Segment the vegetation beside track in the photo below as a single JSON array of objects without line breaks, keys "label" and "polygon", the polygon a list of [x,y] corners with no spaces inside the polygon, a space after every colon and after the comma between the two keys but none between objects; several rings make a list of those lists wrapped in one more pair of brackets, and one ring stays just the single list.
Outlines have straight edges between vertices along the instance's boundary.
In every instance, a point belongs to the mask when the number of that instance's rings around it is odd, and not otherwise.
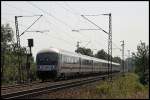
[{"label": "vegetation beside track", "polygon": [[79,87],[70,88],[62,90],[52,93],[50,93],[47,97],[46,95],[41,98],[56,99],[56,98],[67,99],[148,99],[149,97],[149,87],[148,85],[144,85],[140,83],[140,79],[139,76],[133,73],[129,73],[124,76],[121,75],[114,78],[113,79],[111,84],[108,80],[105,80],[87,85],[84,85],[79,88]]},{"label": "vegetation beside track", "polygon": [[141,84],[139,79],[138,75],[131,73],[129,73],[127,74],[123,77],[118,77],[118,78],[113,80],[112,83],[111,83],[107,81],[100,82],[100,84],[96,87],[97,95],[98,93],[101,98],[122,98],[129,99],[127,98],[136,99],[145,99],[147,98],[148,100],[148,95],[149,87],[150,86]]},{"label": "vegetation beside track", "polygon": [[[20,77],[19,73],[18,58],[18,51],[17,44],[14,39],[15,34],[14,31],[10,25],[8,24],[5,25],[1,24],[1,54],[1,84],[4,85],[11,85],[19,83],[19,79]],[[20,67],[21,75],[21,82],[25,82],[30,79],[27,76],[27,67],[26,69],[27,63],[27,52],[29,52],[28,47],[25,47],[21,46],[21,52],[19,53],[21,56],[21,69]],[[31,81],[33,81],[37,80],[36,71],[36,65],[34,61],[33,56],[29,58],[30,64],[30,71],[29,76]]]}]

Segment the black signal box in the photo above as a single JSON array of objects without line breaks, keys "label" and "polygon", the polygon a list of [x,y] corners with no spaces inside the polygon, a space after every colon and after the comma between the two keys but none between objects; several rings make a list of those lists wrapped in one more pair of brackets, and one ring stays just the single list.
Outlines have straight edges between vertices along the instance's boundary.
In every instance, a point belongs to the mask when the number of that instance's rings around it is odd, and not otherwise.
[{"label": "black signal box", "polygon": [[28,39],[28,45],[29,47],[33,47],[33,39]]}]

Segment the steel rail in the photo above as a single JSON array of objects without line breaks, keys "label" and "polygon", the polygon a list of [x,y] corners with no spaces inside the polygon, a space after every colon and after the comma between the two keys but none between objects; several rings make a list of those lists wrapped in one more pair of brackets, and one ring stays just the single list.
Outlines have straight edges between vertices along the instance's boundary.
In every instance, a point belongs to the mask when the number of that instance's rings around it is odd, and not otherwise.
[{"label": "steel rail", "polygon": [[1,90],[5,90],[15,88],[19,88],[33,85],[40,83],[42,81],[35,81],[31,83],[18,84],[13,85],[1,86]]},{"label": "steel rail", "polygon": [[105,77],[107,77],[107,75],[105,75],[101,76],[103,75],[100,76],[87,78],[79,79],[71,81],[69,80],[70,81],[66,81],[63,83],[61,82],[57,83],[57,82],[53,84],[51,84],[48,86],[37,88],[25,90],[11,93],[5,94],[2,95],[2,98],[7,99],[11,99],[26,98],[30,98],[36,96],[40,94],[45,94],[43,93],[51,92],[57,90],[66,88],[71,87],[78,86],[80,85],[89,83],[103,79]]}]

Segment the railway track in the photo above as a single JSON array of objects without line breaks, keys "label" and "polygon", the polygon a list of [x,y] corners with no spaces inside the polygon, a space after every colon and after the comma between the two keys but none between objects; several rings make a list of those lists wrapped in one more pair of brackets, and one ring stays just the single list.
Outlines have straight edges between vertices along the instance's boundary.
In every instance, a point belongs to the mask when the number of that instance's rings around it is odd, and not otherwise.
[{"label": "railway track", "polygon": [[31,83],[18,84],[13,85],[1,86],[1,90],[6,90],[15,88],[19,88],[29,86],[40,83],[42,81],[35,81]]},{"label": "railway track", "polygon": [[24,90],[32,89],[36,88],[45,87],[43,86],[48,86],[48,85],[53,83],[51,82],[46,82],[42,83],[39,81],[35,82],[26,84],[18,84],[13,86],[13,85],[7,87],[3,87],[1,88],[1,92],[2,96],[4,94],[10,94],[14,92],[14,91],[17,92]]},{"label": "railway track", "polygon": [[83,78],[70,80],[58,82],[49,83],[51,82],[43,83],[42,83],[37,86],[31,88],[18,91],[7,93],[2,93],[2,98],[7,99],[14,99],[27,98],[31,98],[35,96],[39,96],[40,94],[44,94],[46,93],[55,91],[61,89],[72,87],[81,85],[97,81],[102,79],[108,76],[106,75],[100,75],[102,76],[97,76],[93,77]]}]

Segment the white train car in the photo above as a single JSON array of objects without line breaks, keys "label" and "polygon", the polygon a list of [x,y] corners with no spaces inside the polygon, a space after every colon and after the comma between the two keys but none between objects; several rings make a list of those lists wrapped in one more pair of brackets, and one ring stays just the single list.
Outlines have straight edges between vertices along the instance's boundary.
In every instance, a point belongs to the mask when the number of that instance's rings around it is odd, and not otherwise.
[{"label": "white train car", "polygon": [[[51,48],[50,49],[46,49],[41,51],[37,54],[36,60],[37,64],[37,74],[40,79],[44,80],[48,78],[52,78],[53,79],[61,77],[66,77],[71,76],[84,74],[99,73],[106,73],[108,70],[108,66],[107,68],[108,61],[106,60],[104,60],[79,54],[66,51],[61,49]],[[119,72],[120,70],[120,64],[112,62],[112,71]]]}]

